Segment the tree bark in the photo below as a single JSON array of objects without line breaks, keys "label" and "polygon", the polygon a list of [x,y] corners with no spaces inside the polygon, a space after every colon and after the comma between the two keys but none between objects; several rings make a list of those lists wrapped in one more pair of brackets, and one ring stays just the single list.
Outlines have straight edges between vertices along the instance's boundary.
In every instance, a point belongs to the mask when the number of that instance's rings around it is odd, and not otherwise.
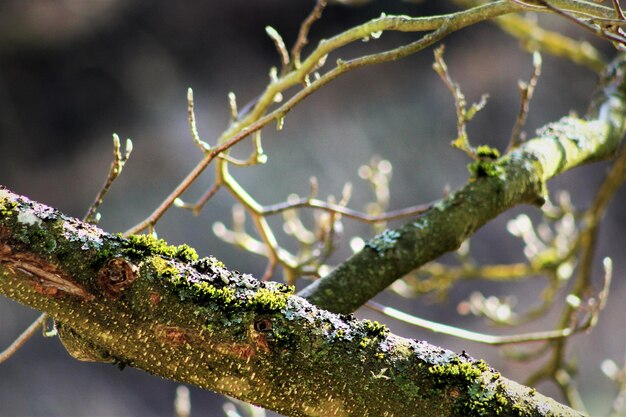
[{"label": "tree bark", "polygon": [[128,365],[167,378],[226,394],[293,417],[514,415],[519,416],[579,416],[578,412],[505,378],[481,361],[418,341],[394,336],[382,325],[324,311],[293,294],[293,289],[282,284],[256,281],[252,276],[230,271],[215,258],[198,259],[194,251],[186,246],[173,247],[149,236],[132,236],[127,239],[106,233],[93,226],[65,216],[55,210],[0,187],[0,294],[52,315],[58,324],[59,336],[70,354],[81,360],[114,363],[121,367]]}]

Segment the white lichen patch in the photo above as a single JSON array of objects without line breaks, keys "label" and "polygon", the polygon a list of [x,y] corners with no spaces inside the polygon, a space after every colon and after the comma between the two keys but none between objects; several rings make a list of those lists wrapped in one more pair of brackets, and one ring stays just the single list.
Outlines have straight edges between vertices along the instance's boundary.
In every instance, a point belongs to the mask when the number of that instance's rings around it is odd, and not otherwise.
[{"label": "white lichen patch", "polygon": [[0,189],[0,200],[7,199],[11,196],[11,194],[8,190]]},{"label": "white lichen patch", "polygon": [[29,210],[26,210],[22,211],[18,214],[17,219],[19,223],[26,224],[30,226],[35,225],[41,225],[42,221],[42,220],[37,217],[33,211]]}]

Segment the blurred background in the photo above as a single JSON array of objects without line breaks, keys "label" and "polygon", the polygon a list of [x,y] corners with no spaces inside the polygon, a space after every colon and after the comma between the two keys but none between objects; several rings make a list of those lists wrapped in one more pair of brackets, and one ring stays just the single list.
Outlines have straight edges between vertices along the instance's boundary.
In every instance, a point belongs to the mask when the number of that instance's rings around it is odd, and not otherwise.
[{"label": "blurred background", "polygon": [[[263,28],[269,24],[281,33],[289,47],[314,1],[276,0],[212,2],[197,0],[178,2],[159,0],[7,0],[0,2],[0,185],[78,217],[83,216],[104,180],[112,157],[112,132],[133,139],[134,153],[102,206],[100,227],[109,232],[124,231],[147,216],[202,157],[187,132],[186,88],[194,88],[199,132],[211,144],[229,124],[227,93],[236,92],[240,106],[258,96],[268,82],[270,67],[280,65],[276,49]],[[354,190],[350,206],[360,210],[373,198],[369,185],[358,177],[358,168],[375,156],[390,161],[393,167],[390,208],[395,209],[439,199],[447,187],[455,189],[467,181],[467,156],[448,145],[457,133],[453,99],[432,69],[431,49],[400,61],[358,70],[342,77],[309,98],[287,115],[282,132],[268,126],[263,132],[268,164],[233,171],[240,183],[264,205],[284,201],[290,193],[307,194],[310,175],[318,178],[320,196],[340,195],[344,182],[353,182]],[[78,362],[68,355],[57,339],[36,336],[8,361],[0,365],[0,416],[171,416],[177,384],[128,368]],[[532,57],[493,24],[484,23],[453,34],[445,42],[448,67],[470,101],[477,101],[482,93],[490,93],[489,104],[469,126],[471,143],[505,148],[519,107],[517,79],[527,80],[532,70]],[[625,351],[626,259],[626,212],[619,209],[626,196],[623,189],[609,208],[601,233],[598,257],[612,256],[615,273],[611,296],[594,333],[576,336],[574,355],[580,357],[579,387],[593,416],[606,413],[616,388],[600,371],[600,363],[610,357],[621,366]],[[551,328],[559,315],[554,311],[541,321],[518,329],[491,329],[480,319],[457,315],[457,305],[477,289],[487,296],[514,294],[522,311],[536,305],[545,280],[537,279],[513,284],[493,284],[470,281],[457,284],[442,303],[430,298],[402,299],[386,292],[376,299],[425,318],[478,331],[507,333]],[[198,217],[173,208],[157,226],[158,235],[173,244],[190,243],[202,255],[216,255],[231,268],[262,276],[266,261],[216,239],[210,228],[218,220],[229,226],[233,201],[228,192],[220,191]],[[592,71],[544,54],[544,66],[525,130],[530,134],[544,124],[574,111],[584,113],[598,77]],[[407,2],[389,0],[368,2],[360,7],[331,4],[311,32],[311,44],[382,14],[430,15],[455,11],[452,2]],[[508,377],[522,382],[529,373],[529,364],[511,362],[493,348],[423,331],[362,309],[356,315],[383,321],[398,335],[421,339],[484,359]],[[523,211],[537,218],[538,209],[524,206],[496,219],[472,237],[471,255],[485,263],[522,261],[522,244],[506,232],[506,222]],[[607,169],[607,163],[597,163],[563,175],[548,184],[552,193],[569,188],[574,203],[585,209]],[[0,298],[0,348],[6,346],[40,313]],[[415,39],[417,35],[385,32],[380,39],[353,45],[330,57],[328,62],[381,50]],[[223,416],[224,397],[191,387],[192,416]],[[372,237],[371,227],[346,220],[343,239],[333,260],[336,264],[350,255],[350,236]],[[559,18],[542,18],[552,27],[578,38],[589,38],[609,58],[615,51]],[[184,197],[192,202],[211,184],[213,173],[210,168]],[[538,390],[561,401],[560,393],[546,383]],[[250,141],[238,145],[236,155],[249,155]],[[295,247],[287,236],[278,237],[287,248]],[[601,270],[597,267],[595,279],[601,283]],[[272,223],[280,230],[280,217]]]}]

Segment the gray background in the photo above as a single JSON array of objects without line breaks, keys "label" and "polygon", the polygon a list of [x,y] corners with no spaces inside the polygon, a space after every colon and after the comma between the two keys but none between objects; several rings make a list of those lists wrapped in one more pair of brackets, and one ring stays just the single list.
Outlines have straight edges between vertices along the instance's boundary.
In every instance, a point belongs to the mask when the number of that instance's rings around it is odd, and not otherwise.
[{"label": "gray background", "polygon": [[[103,205],[101,227],[110,232],[123,231],[145,217],[202,157],[188,135],[185,88],[194,87],[200,133],[211,143],[228,124],[227,93],[234,90],[241,105],[257,96],[268,81],[268,69],[279,61],[263,27],[273,25],[290,45],[313,2],[277,0],[212,2],[206,1],[5,0],[0,6],[0,184],[81,218],[103,181],[111,159],[111,132],[134,139],[134,154]],[[367,185],[358,179],[357,169],[375,154],[392,162],[391,208],[399,208],[438,199],[447,185],[454,189],[467,181],[466,156],[448,146],[456,131],[452,98],[431,68],[432,51],[426,51],[401,61],[360,70],[342,77],[304,102],[287,116],[284,131],[269,127],[263,132],[269,164],[235,171],[236,178],[264,205],[284,200],[289,193],[307,193],[309,176],[318,176],[321,196],[340,193],[343,183],[351,180],[356,187],[351,206],[360,209],[372,197]],[[58,340],[37,336],[0,368],[0,416],[171,416],[176,384],[132,369],[118,370],[115,366],[77,362],[66,353]],[[469,100],[477,100],[484,91],[492,95],[487,107],[469,127],[472,143],[505,148],[518,107],[517,79],[527,79],[531,69],[531,56],[494,26],[485,23],[452,35],[447,41],[446,59],[454,78],[460,82]],[[597,256],[613,256],[615,268],[613,291],[598,327],[591,335],[576,336],[574,353],[580,357],[580,388],[594,415],[605,414],[615,388],[602,374],[598,366],[607,356],[621,363],[625,346],[624,229],[626,218],[619,206],[626,196],[622,189],[608,211]],[[198,217],[173,209],[158,225],[158,234],[172,243],[190,243],[203,255],[216,255],[232,268],[261,276],[265,260],[243,253],[215,238],[210,227],[217,219],[229,223],[232,198],[222,190]],[[583,113],[595,84],[595,75],[587,69],[544,55],[544,69],[528,121],[529,132],[572,111]],[[535,305],[544,281],[500,285],[468,282],[457,285],[441,305],[427,299],[405,300],[384,293],[377,299],[430,319],[481,331],[497,332],[478,319],[456,315],[456,305],[476,289],[488,295],[516,294],[521,309]],[[422,15],[453,11],[446,1],[416,4],[379,0],[362,7],[331,6],[311,33],[314,42],[386,12]],[[530,366],[506,361],[496,349],[425,332],[361,310],[357,315],[382,320],[400,335],[422,339],[487,360],[507,376],[522,381]],[[521,261],[521,244],[505,232],[506,221],[523,210],[518,209],[493,221],[472,239],[472,254],[483,263]],[[597,164],[570,172],[549,183],[550,191],[571,188],[573,201],[585,207],[609,165]],[[39,313],[0,298],[0,346],[7,346]],[[416,35],[385,33],[380,40],[359,44],[330,57],[328,62],[386,48],[414,39]],[[222,396],[192,388],[192,416],[221,416]],[[548,19],[550,25],[580,38],[589,35],[558,19]],[[191,201],[211,183],[211,168],[186,196]],[[346,235],[371,236],[370,227],[346,221]],[[548,328],[557,318],[554,310],[544,321],[519,329],[526,331]],[[345,238],[334,260],[338,262],[350,253]],[[540,390],[561,400],[556,388],[545,383]],[[248,155],[249,142],[236,149],[238,155]],[[614,53],[610,47],[596,41],[608,56]],[[281,236],[281,241],[289,248],[294,244]]]}]

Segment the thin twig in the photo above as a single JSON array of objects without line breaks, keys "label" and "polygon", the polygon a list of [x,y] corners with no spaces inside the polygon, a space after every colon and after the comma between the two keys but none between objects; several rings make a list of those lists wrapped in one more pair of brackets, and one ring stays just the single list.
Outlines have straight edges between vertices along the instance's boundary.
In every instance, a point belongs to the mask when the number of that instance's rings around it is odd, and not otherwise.
[{"label": "thin twig", "polygon": [[211,149],[210,145],[209,145],[201,139],[197,129],[195,113],[194,106],[194,101],[193,92],[192,88],[188,88],[187,94],[188,110],[188,122],[191,135],[194,142],[200,149],[202,151],[205,153]]},{"label": "thin twig", "polygon": [[[544,0],[534,0],[553,12],[560,15],[600,37],[613,42],[618,49],[622,49],[626,48],[626,37],[619,27],[615,27],[615,31],[609,30],[609,28],[597,27],[582,20],[575,15],[567,11],[553,5]],[[621,12],[618,12],[618,17],[620,16]],[[516,2],[518,0],[512,0]]]},{"label": "thin twig", "polygon": [[467,101],[459,86],[451,77],[449,73],[448,68],[443,58],[444,48],[443,45],[434,50],[435,61],[432,66],[442,80],[453,96],[455,105],[457,120],[457,138],[452,142],[452,146],[464,151],[470,158],[477,159],[476,149],[471,146],[468,136],[466,127],[468,122],[486,105],[488,95],[483,95],[479,102],[473,104],[467,110]]},{"label": "thin twig", "polygon": [[264,206],[259,213],[265,216],[273,215],[288,210],[299,208],[309,208],[318,209],[332,213],[339,214],[348,218],[368,223],[374,223],[388,221],[418,215],[429,209],[433,203],[429,203],[386,212],[384,213],[372,215],[364,213],[336,204],[317,199],[311,199],[307,197],[301,198],[295,201],[288,201],[272,205]]},{"label": "thin twig", "polygon": [[124,155],[121,152],[120,146],[121,148],[120,140],[117,134],[113,134],[113,150],[114,158],[112,162],[105,182],[98,193],[94,201],[83,218],[85,222],[94,223],[98,223],[97,209],[102,203],[105,196],[113,183],[121,173],[124,166],[131,154],[133,148],[131,139],[126,140]]},{"label": "thin twig", "polygon": [[296,69],[300,66],[300,62],[301,52],[303,48],[308,42],[308,36],[311,27],[315,22],[321,18],[323,11],[327,4],[327,0],[317,0],[316,4],[311,12],[303,22],[300,28],[297,39],[291,50],[291,60]]},{"label": "thin twig", "polygon": [[182,199],[178,198],[174,201],[174,206],[192,211],[194,215],[198,215],[201,211],[204,206],[219,190],[221,186],[221,183],[216,181],[194,204],[185,203]]},{"label": "thin twig", "polygon": [[539,52],[533,52],[533,71],[529,80],[527,83],[520,81],[518,83],[521,100],[519,112],[515,122],[506,152],[508,152],[518,146],[523,139],[522,137],[522,130],[525,124],[528,115],[530,102],[532,99],[541,71],[542,58]]},{"label": "thin twig", "polygon": [[290,61],[289,53],[287,51],[283,39],[276,29],[270,26],[266,26],[265,30],[269,37],[271,38],[275,45],[280,57],[282,66],[282,72],[285,73],[289,69]]},{"label": "thin twig", "polygon": [[[506,15],[495,19],[495,23],[505,32],[520,40],[522,47],[530,52],[539,51],[551,54],[552,55],[565,58],[573,62],[584,66],[599,74],[606,67],[607,61],[596,48],[587,41],[583,40],[576,40],[555,31],[548,30],[540,26],[534,19],[517,15]],[[610,20],[616,22],[615,18]]]},{"label": "thin twig", "polygon": [[0,353],[0,364],[8,359],[20,349],[35,333],[45,322],[47,315],[44,313],[39,316],[34,322],[30,324],[28,328],[21,333],[9,346]]},{"label": "thin twig", "polygon": [[[173,204],[191,185],[217,155],[229,149],[252,133],[256,132],[271,122],[279,119],[308,96],[345,72],[368,65],[399,59],[425,48],[440,40],[453,31],[498,16],[527,9],[505,1],[498,2],[451,14],[422,18],[410,18],[394,16],[382,17],[356,27],[323,42],[293,71],[281,78],[280,82],[270,84],[255,103],[254,108],[242,115],[243,119],[231,126],[218,141],[219,145],[211,149],[183,180],[147,218],[126,231],[125,235],[137,233],[154,226],[163,215]],[[279,108],[268,114],[261,116],[274,101],[276,94],[301,82],[309,72],[318,66],[320,61],[331,52],[351,42],[357,41],[369,33],[387,29],[405,31],[435,31],[410,44],[385,52],[361,57],[347,62],[343,62],[304,88],[293,96]],[[299,56],[308,28],[305,24],[303,35],[294,47],[295,56]],[[595,10],[597,17],[611,17],[599,6],[582,5],[580,9],[584,7]],[[292,55],[292,62],[296,61]]]},{"label": "thin twig", "polygon": [[470,331],[420,318],[403,312],[393,308],[384,306],[372,301],[367,301],[366,306],[389,317],[396,319],[405,323],[413,325],[438,333],[444,334],[466,340],[491,345],[497,345],[514,344],[534,342],[542,342],[569,337],[573,334],[585,330],[581,328],[569,327],[557,330],[526,333],[504,336],[499,336]]},{"label": "thin twig", "polygon": [[613,5],[618,19],[623,21],[626,20],[626,18],[620,4],[619,5],[619,0],[612,0]]}]

